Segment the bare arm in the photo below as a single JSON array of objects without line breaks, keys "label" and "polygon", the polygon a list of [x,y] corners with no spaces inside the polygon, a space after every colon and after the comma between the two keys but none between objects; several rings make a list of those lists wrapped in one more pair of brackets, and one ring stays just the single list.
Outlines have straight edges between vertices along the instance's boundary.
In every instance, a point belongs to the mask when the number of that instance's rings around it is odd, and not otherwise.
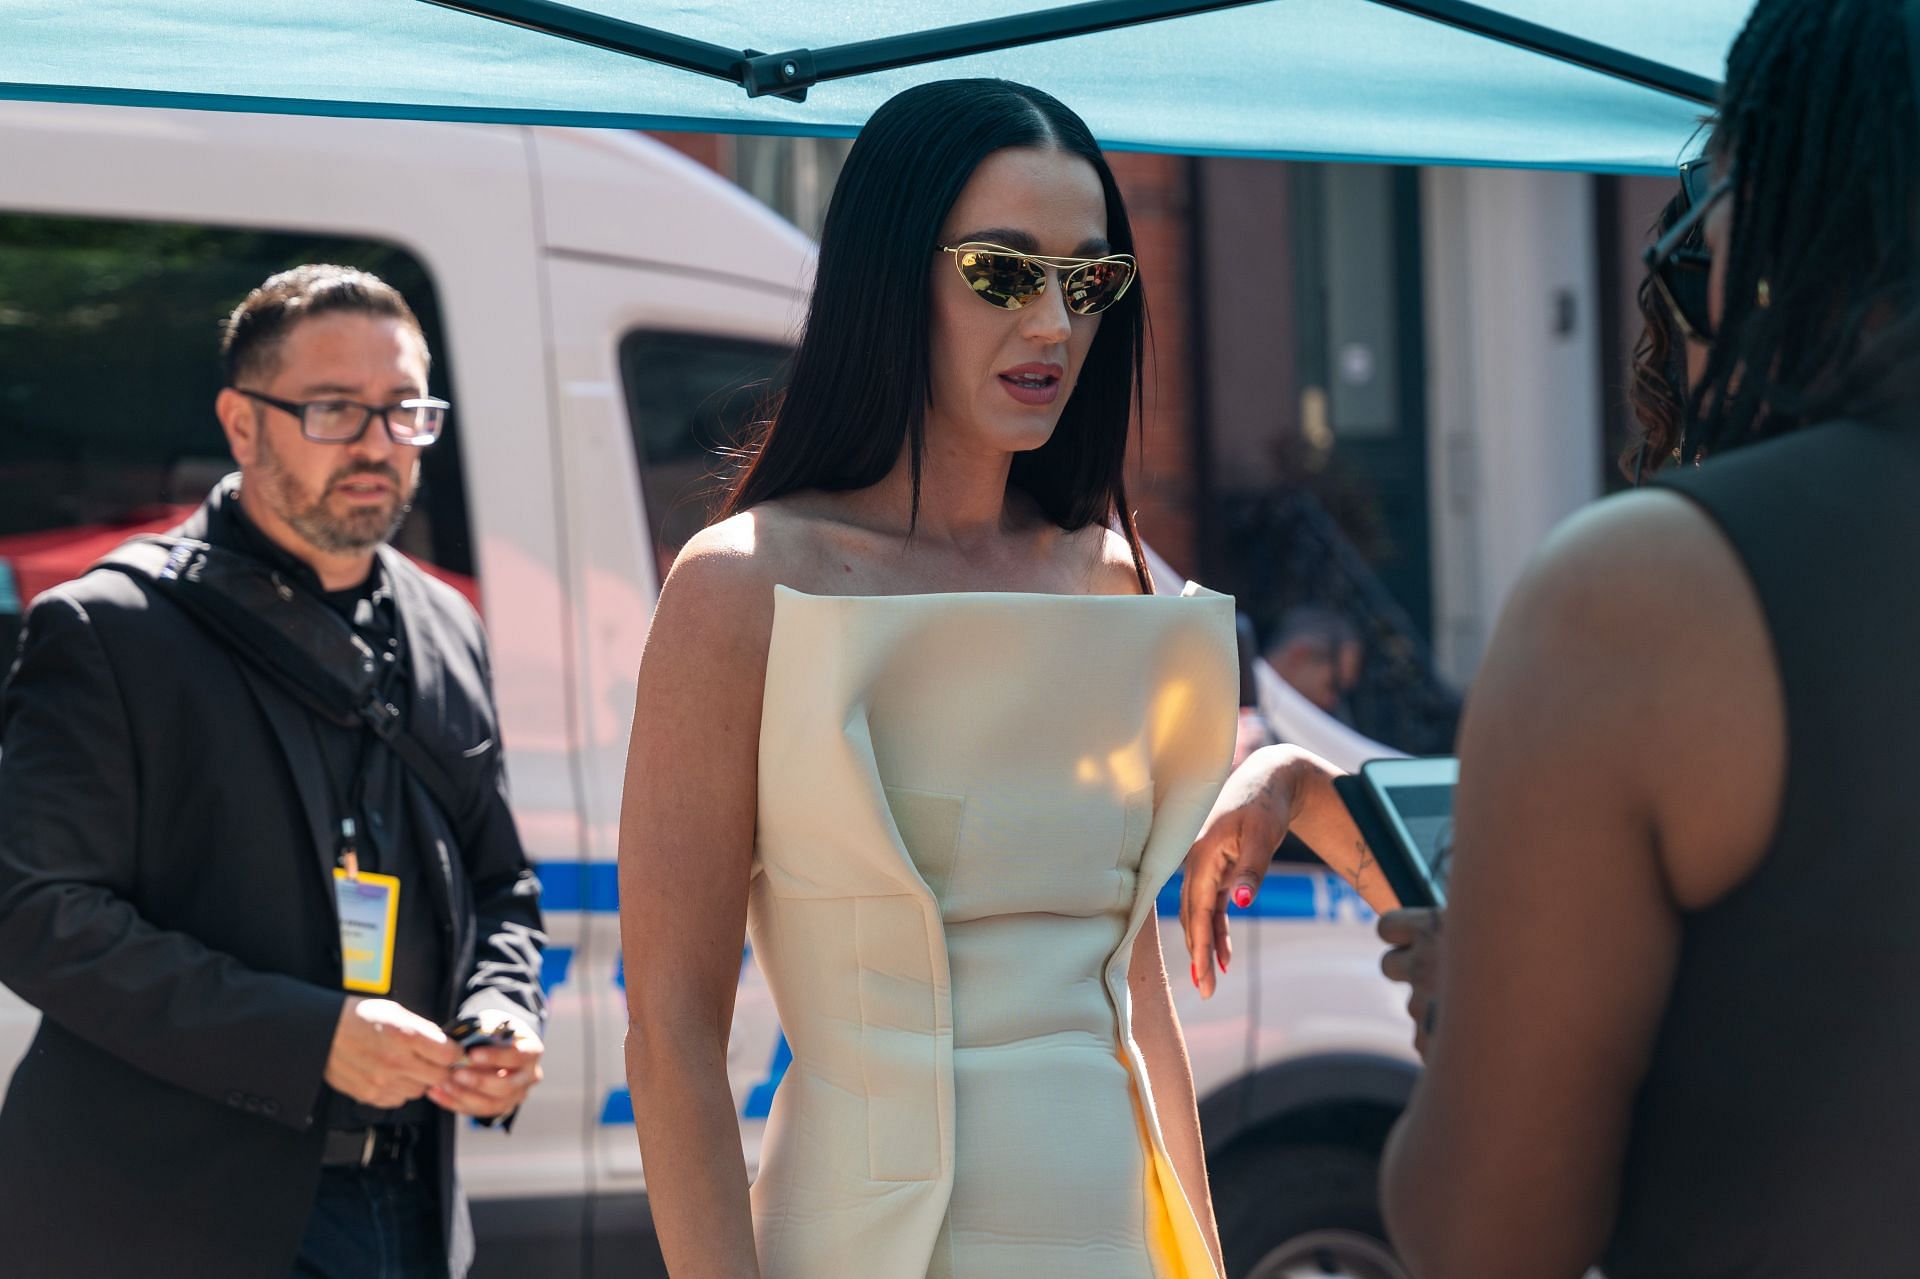
[{"label": "bare arm", "polygon": [[1738,561],[1701,514],[1672,494],[1646,494],[1603,504],[1557,535],[1506,609],[1463,723],[1455,853],[1427,1069],[1388,1148],[1382,1184],[1395,1245],[1422,1279],[1574,1279],[1596,1260],[1612,1227],[1634,1098],[1647,1068],[1679,956],[1682,912],[1707,906],[1752,871],[1771,832],[1784,769],[1784,715],[1764,624]]},{"label": "bare arm", "polygon": [[1398,906],[1398,900],[1331,782],[1340,771],[1319,757],[1296,746],[1282,745],[1257,749],[1230,777],[1188,855],[1182,892],[1181,916],[1195,985],[1209,998],[1215,989],[1216,972],[1226,973],[1232,953],[1227,907],[1230,900],[1244,907],[1256,896],[1275,851],[1289,830],[1300,837],[1376,911],[1383,913]]},{"label": "bare arm", "polygon": [[1225,1273],[1222,1250],[1212,1207],[1194,1086],[1184,1038],[1175,1015],[1157,925],[1150,917],[1135,941],[1129,967],[1133,1035],[1145,1061],[1156,1112],[1169,1157],[1201,1225],[1217,1271]]},{"label": "bare arm", "polygon": [[[1274,783],[1284,796],[1289,831],[1298,836],[1377,913],[1386,913],[1400,904],[1370,848],[1331,782],[1343,773],[1320,757],[1302,749],[1283,746],[1272,748],[1280,758]],[[1258,881],[1249,885],[1258,894]]]},{"label": "bare arm", "polygon": [[726,1069],[726,1051],[740,967],[755,828],[758,733],[772,606],[772,585],[748,556],[749,541],[733,521],[703,533],[690,544],[664,586],[642,659],[624,795],[619,856],[622,937],[629,1016],[626,1063],[653,1218],[665,1259],[672,1273],[726,1279],[758,1279],[745,1167]]}]

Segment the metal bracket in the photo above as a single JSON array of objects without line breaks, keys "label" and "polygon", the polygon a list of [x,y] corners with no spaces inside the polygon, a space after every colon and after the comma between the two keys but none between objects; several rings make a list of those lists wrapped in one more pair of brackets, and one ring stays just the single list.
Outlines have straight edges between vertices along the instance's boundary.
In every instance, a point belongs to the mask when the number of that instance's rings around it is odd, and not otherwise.
[{"label": "metal bracket", "polygon": [[796,102],[805,102],[810,87],[818,82],[814,54],[810,49],[800,49],[778,54],[766,54],[750,49],[745,51],[739,70],[739,78],[749,97],[775,96]]}]

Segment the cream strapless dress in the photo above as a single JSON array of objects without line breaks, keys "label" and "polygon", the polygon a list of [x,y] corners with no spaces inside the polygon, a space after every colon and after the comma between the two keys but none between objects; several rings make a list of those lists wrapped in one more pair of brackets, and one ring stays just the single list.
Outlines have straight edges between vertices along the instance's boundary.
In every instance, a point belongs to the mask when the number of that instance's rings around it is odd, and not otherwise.
[{"label": "cream strapless dress", "polygon": [[794,1054],[771,1111],[752,1199],[762,1273],[772,1279],[1215,1279],[1196,1216],[1168,1162],[1144,1067],[1131,1035],[1127,971],[1134,938],[1153,923],[1155,895],[1181,862],[1226,775],[1234,737],[1237,678],[1231,598],[1191,587],[1183,597],[1089,597],[1003,593],[824,598],[777,587],[759,748],[758,825],[749,914],[751,940]]}]

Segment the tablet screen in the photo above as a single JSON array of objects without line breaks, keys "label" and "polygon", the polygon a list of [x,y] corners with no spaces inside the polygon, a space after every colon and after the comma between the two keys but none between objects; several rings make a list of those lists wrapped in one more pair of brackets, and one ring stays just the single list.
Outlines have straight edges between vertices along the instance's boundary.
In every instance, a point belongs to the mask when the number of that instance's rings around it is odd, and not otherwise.
[{"label": "tablet screen", "polygon": [[1362,768],[1362,780],[1392,829],[1401,854],[1413,863],[1410,869],[1431,887],[1436,900],[1444,902],[1453,849],[1453,802],[1458,760],[1448,759],[1388,760],[1370,762]]}]

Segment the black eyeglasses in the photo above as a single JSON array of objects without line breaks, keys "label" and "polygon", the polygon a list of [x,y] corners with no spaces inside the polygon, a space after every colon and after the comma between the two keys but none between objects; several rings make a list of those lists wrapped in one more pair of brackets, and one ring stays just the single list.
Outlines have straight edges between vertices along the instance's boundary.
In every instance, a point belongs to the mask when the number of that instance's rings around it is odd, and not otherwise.
[{"label": "black eyeglasses", "polygon": [[1708,344],[1714,336],[1709,301],[1709,283],[1712,259],[1705,245],[1704,222],[1713,205],[1733,188],[1731,176],[1711,184],[1710,158],[1702,156],[1680,165],[1680,178],[1687,205],[1686,211],[1660,239],[1646,250],[1644,259],[1655,287],[1673,314],[1685,338]]},{"label": "black eyeglasses", "polygon": [[377,415],[392,442],[401,445],[424,448],[437,440],[451,406],[448,401],[429,397],[410,398],[391,405],[377,406],[341,399],[327,399],[304,402],[288,401],[244,388],[230,387],[237,393],[293,415],[299,422],[304,437],[315,442],[349,444],[359,441]]}]

